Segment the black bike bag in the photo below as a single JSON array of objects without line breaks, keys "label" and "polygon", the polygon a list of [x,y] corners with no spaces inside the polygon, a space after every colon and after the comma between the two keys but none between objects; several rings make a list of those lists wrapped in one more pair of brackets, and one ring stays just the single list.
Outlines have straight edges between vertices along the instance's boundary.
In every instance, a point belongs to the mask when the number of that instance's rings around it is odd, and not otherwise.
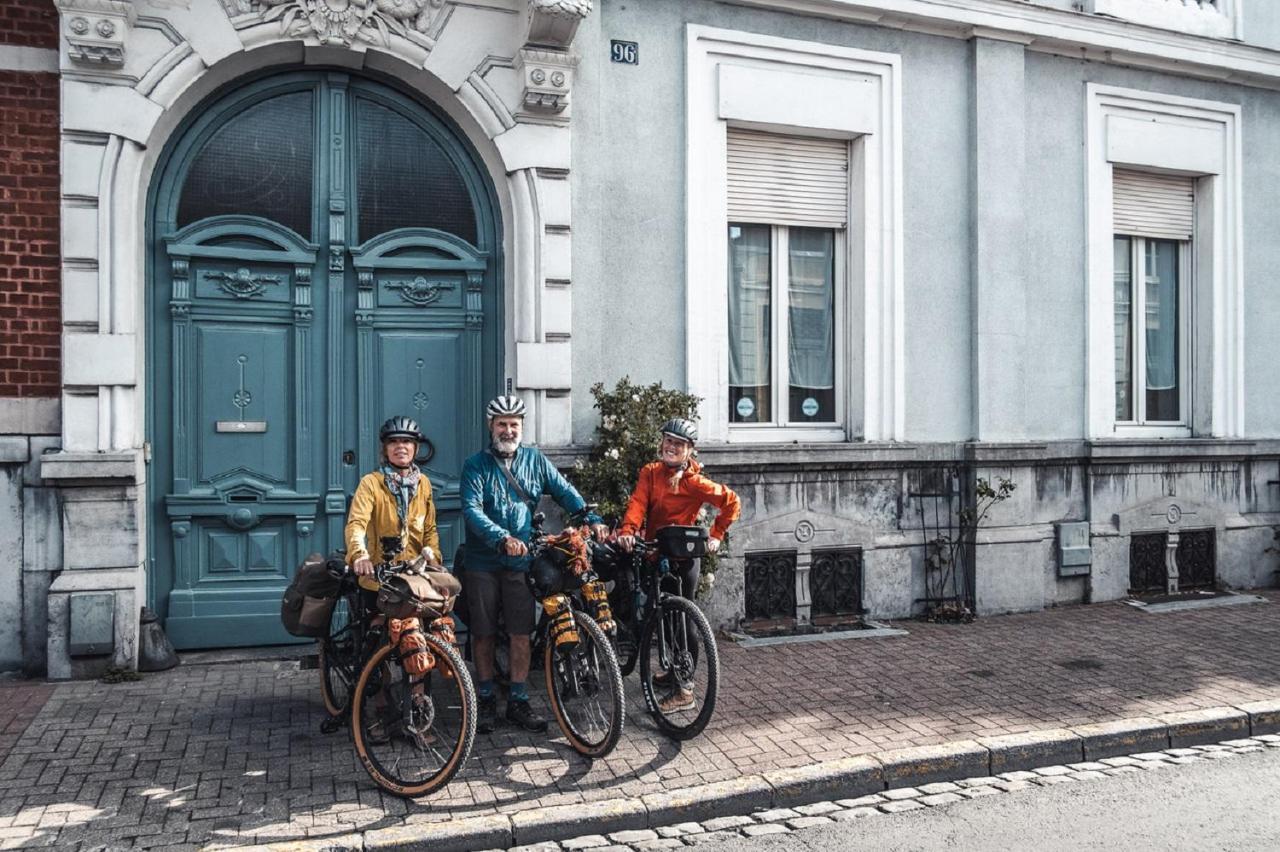
[{"label": "black bike bag", "polygon": [[695,525],[691,526],[667,526],[656,531],[656,539],[659,551],[663,556],[673,559],[691,559],[703,557],[707,552],[708,530],[703,527]]}]

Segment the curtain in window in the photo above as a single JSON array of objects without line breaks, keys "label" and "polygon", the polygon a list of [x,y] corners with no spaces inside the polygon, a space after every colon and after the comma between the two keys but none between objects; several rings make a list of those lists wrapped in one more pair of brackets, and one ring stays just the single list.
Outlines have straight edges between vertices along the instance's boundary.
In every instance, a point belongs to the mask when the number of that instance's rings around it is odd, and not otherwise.
[{"label": "curtain in window", "polygon": [[1114,240],[1114,274],[1115,382],[1115,415],[1117,421],[1130,421],[1134,420],[1132,384],[1133,371],[1132,306],[1131,239],[1117,236]]},{"label": "curtain in window", "polygon": [[729,225],[729,383],[732,389],[770,386],[770,317],[771,313],[770,270],[770,227],[762,225]]},{"label": "curtain in window", "polygon": [[1178,246],[1176,242],[1164,240],[1151,240],[1146,242],[1145,308],[1146,379],[1148,396],[1147,420],[1178,420],[1179,416],[1177,401],[1178,393],[1178,350],[1179,346],[1178,325]]},{"label": "curtain in window", "polygon": [[833,268],[834,234],[828,230],[793,228],[790,230],[788,310],[790,382],[792,386],[816,389],[834,388],[834,305]]}]

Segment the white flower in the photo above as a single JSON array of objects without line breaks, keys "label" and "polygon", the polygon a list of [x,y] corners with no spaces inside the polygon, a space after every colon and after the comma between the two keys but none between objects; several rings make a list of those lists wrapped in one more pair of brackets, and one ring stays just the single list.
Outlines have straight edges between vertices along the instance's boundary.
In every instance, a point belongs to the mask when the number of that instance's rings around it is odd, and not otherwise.
[{"label": "white flower", "polygon": [[615,460],[619,459],[620,455],[618,448],[612,448],[607,451],[606,455],[610,458]]},{"label": "white flower", "polygon": [[632,399],[636,402],[640,402],[640,396],[637,394],[633,394]]},{"label": "white flower", "polygon": [[602,419],[602,424],[604,428],[609,429],[613,428],[615,424],[615,419],[613,415],[604,415]]}]

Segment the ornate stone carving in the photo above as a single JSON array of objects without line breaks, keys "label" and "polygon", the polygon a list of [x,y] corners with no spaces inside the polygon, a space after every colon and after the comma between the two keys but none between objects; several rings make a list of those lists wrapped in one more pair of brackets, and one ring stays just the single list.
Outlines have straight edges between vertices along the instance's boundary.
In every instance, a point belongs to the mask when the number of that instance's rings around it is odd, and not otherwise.
[{"label": "ornate stone carving", "polygon": [[578,59],[565,51],[526,47],[520,51],[516,66],[523,79],[523,89],[521,107],[517,114],[518,119],[533,123],[567,123],[569,117],[565,114],[568,107],[574,69]]},{"label": "ornate stone carving", "polygon": [[389,290],[398,291],[402,300],[418,306],[425,306],[439,300],[444,291],[455,289],[456,285],[450,281],[430,280],[422,276],[418,276],[410,281],[402,281],[385,280],[380,282],[385,289]]},{"label": "ornate stone carving", "polygon": [[63,34],[68,46],[68,58],[75,64],[92,67],[120,68],[124,63],[126,40],[136,17],[136,12],[132,3],[125,0],[56,0],[63,22]]},{"label": "ornate stone carving", "polygon": [[526,45],[565,49],[571,45],[579,25],[592,10],[593,5],[592,0],[530,0],[528,26]]},{"label": "ornate stone carving", "polygon": [[258,13],[266,21],[279,21],[282,32],[295,37],[314,37],[324,44],[349,46],[356,42],[389,44],[392,32],[423,44],[438,12],[444,7],[444,0],[221,0],[224,9],[230,17]]},{"label": "ornate stone carving", "polygon": [[265,291],[267,285],[277,285],[281,283],[282,277],[262,274],[254,275],[246,268],[241,268],[234,273],[214,272],[205,272],[202,277],[207,281],[213,282],[226,293],[238,299],[247,299],[259,296]]}]

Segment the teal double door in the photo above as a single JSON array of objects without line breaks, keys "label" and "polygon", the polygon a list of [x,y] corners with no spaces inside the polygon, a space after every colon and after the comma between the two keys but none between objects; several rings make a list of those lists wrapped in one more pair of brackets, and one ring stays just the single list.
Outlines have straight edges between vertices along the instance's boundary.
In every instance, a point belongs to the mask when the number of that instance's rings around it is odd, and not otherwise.
[{"label": "teal double door", "polygon": [[149,598],[178,648],[241,646],[292,641],[279,624],[279,601],[294,569],[306,553],[341,547],[347,504],[359,478],[379,463],[378,426],[393,413],[415,417],[426,436],[418,461],[433,483],[445,556],[460,542],[458,477],[464,457],[483,445],[482,399],[500,386],[499,229],[491,186],[455,128],[429,108],[386,85],[340,73],[310,72],[271,77],[239,88],[203,106],[163,156],[152,194],[148,234],[151,263],[148,286]]}]

